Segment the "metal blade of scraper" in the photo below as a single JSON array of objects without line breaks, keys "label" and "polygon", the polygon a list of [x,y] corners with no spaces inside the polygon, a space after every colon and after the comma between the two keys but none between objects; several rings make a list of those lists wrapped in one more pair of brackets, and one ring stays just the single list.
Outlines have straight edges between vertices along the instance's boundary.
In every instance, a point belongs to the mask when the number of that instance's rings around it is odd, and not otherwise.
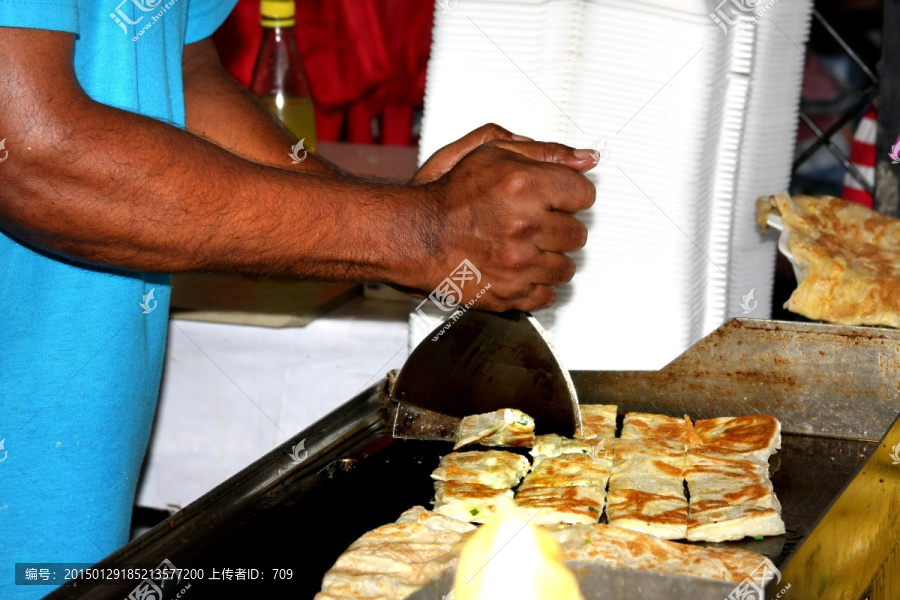
[{"label": "metal blade of scraper", "polygon": [[483,413],[505,408],[516,408],[533,417],[537,434],[554,433],[571,437],[581,425],[576,392],[568,371],[561,364],[542,327],[530,314],[517,311],[502,313],[468,310],[438,327],[415,348],[399,373],[391,391],[391,397],[399,403],[394,424],[394,436],[421,439],[451,439],[456,419],[469,415]]}]

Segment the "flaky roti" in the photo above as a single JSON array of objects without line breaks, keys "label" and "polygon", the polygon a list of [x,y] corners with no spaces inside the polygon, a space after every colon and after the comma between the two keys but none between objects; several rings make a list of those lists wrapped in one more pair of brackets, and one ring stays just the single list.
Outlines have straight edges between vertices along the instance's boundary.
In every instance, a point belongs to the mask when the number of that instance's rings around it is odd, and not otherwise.
[{"label": "flaky roti", "polygon": [[526,476],[520,489],[525,489],[537,487],[556,488],[575,486],[591,486],[605,488],[612,462],[611,460],[583,454],[563,454],[556,457],[543,459],[535,465],[531,473]]},{"label": "flaky roti", "polygon": [[771,416],[756,414],[736,417],[721,417],[696,421],[693,428],[701,444],[691,446],[697,455],[704,454],[724,456],[728,454],[743,455],[735,458],[764,462],[781,447],[781,426],[779,421]]},{"label": "flaky roti", "polygon": [[[587,440],[566,438],[555,434],[536,435],[530,454],[537,460],[545,458],[552,458],[564,454],[592,454],[599,440]],[[608,440],[610,451],[612,448],[612,440]]]},{"label": "flaky roti", "polygon": [[593,523],[598,522],[603,511],[606,492],[602,487],[588,486],[571,486],[562,488],[529,488],[519,491],[515,498],[516,503],[526,514],[530,523],[537,525],[546,525],[560,523]]},{"label": "flaky roti", "polygon": [[683,468],[686,463],[686,448],[682,442],[648,439],[617,439],[613,446],[614,464],[619,465],[627,461],[655,460],[660,461],[678,468]]},{"label": "flaky roti", "polygon": [[513,499],[513,492],[509,489],[499,489],[479,483],[458,482],[452,481],[435,481],[435,488],[434,512],[466,522],[483,523],[496,513],[496,508],[503,498]]},{"label": "flaky roti", "polygon": [[591,562],[615,567],[637,569],[726,581],[739,582],[754,572],[765,559],[762,555],[745,550],[710,548],[661,540],[642,533],[602,524],[560,526],[547,528],[562,548],[565,559],[571,561]]},{"label": "flaky roti", "polygon": [[614,438],[616,431],[617,405],[583,404],[579,406],[582,420],[582,427],[580,431],[576,433],[576,438],[587,439],[601,439]]},{"label": "flaky roti", "polygon": [[785,527],[778,511],[772,508],[763,508],[735,505],[725,501],[696,501],[692,498],[688,522],[687,539],[693,541],[718,542],[743,539],[745,537],[768,536],[785,534]]},{"label": "flaky roti", "polygon": [[530,468],[530,464],[525,457],[510,452],[497,450],[454,452],[441,458],[439,466],[431,475],[433,479],[441,481],[453,481],[485,484],[495,488],[502,489],[510,488],[518,484]]},{"label": "flaky roti", "polygon": [[534,419],[520,410],[508,408],[482,414],[467,416],[462,419],[457,429],[454,450],[474,444],[486,446],[531,447],[534,441]]},{"label": "flaky roti", "polygon": [[607,518],[610,525],[641,532],[663,539],[683,539],[687,536],[688,513],[688,501],[683,497],[661,495],[630,489],[620,489],[607,493]]},{"label": "flaky roti", "polygon": [[685,443],[687,428],[684,418],[678,418],[655,414],[643,413],[626,413],[621,434],[621,439],[640,439],[662,442]]},{"label": "flaky roti", "polygon": [[474,529],[473,525],[431,512],[418,505],[403,513],[397,522],[379,527],[365,534],[351,545],[338,559],[333,567],[325,574],[321,592],[315,596],[315,600],[343,600],[360,599],[401,600],[427,584],[445,570],[454,566],[462,545]]},{"label": "flaky roti", "polygon": [[774,493],[771,482],[768,477],[767,468],[752,461],[719,459],[712,461],[706,456],[690,464],[685,471],[685,478],[690,494],[692,504],[710,501],[722,501],[735,505],[770,508],[780,511],[781,507]]},{"label": "flaky roti", "polygon": [[628,489],[652,493],[660,495],[684,498],[684,467],[675,466],[659,460],[634,460],[615,464],[611,470],[609,486],[610,491]]},{"label": "flaky roti", "polygon": [[779,212],[785,229],[788,233],[787,245],[800,272],[798,286],[784,307],[810,319],[848,325],[881,325],[900,328],[900,221],[871,210],[861,205],[830,196],[790,196],[782,193],[774,196],[760,197],[757,201],[757,221],[765,233],[768,215],[775,211]]}]

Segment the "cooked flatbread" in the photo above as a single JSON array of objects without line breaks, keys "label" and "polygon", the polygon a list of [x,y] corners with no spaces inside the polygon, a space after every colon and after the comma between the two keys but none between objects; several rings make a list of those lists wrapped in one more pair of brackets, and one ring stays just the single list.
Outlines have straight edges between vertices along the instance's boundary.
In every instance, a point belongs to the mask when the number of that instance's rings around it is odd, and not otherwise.
[{"label": "cooked flatbread", "polygon": [[785,533],[785,527],[778,511],[772,508],[765,508],[737,505],[722,500],[695,501],[692,496],[688,522],[687,539],[693,541],[719,542],[742,539],[746,537],[781,535]]},{"label": "cooked flatbread", "polygon": [[488,450],[486,451],[455,452],[441,458],[439,466],[431,475],[433,479],[441,481],[452,481],[484,484],[499,489],[507,489],[517,485],[530,468],[527,458],[507,451]]},{"label": "cooked flatbread", "polygon": [[598,439],[615,438],[616,429],[617,405],[610,405],[585,404],[579,406],[582,420],[582,426],[580,431],[576,433],[575,437],[583,439]]},{"label": "cooked flatbread", "polygon": [[609,486],[610,491],[619,490],[635,490],[659,495],[684,498],[684,467],[674,465],[658,460],[632,460],[616,464],[611,468]]},{"label": "cooked flatbread", "polygon": [[688,513],[688,502],[684,497],[663,495],[631,489],[618,489],[609,491],[607,498],[607,518],[610,525],[641,532],[663,539],[683,539],[687,536]]},{"label": "cooked flatbread", "polygon": [[724,417],[695,421],[693,428],[701,444],[690,446],[696,455],[706,454],[712,456],[718,455],[725,457],[729,454],[735,454],[745,460],[752,460],[763,463],[781,447],[781,426],[779,421],[771,416],[758,414],[736,417]]},{"label": "cooked flatbread", "polygon": [[589,486],[600,487],[605,489],[612,461],[608,459],[584,454],[564,454],[551,458],[546,458],[537,463],[531,472],[525,478],[519,490],[538,487],[545,488],[558,488],[574,486]]},{"label": "cooked flatbread", "polygon": [[685,476],[692,504],[710,501],[725,501],[732,505],[770,508],[780,511],[781,507],[774,493],[771,482],[768,477],[767,467],[752,461],[713,459],[707,456],[697,458],[691,457],[689,465],[685,470]]},{"label": "cooked flatbread", "polygon": [[608,525],[593,524],[550,527],[546,528],[560,545],[567,561],[591,562],[616,567],[637,569],[726,581],[739,582],[753,573],[766,558],[762,555],[745,550],[710,548],[661,540],[645,534]]},{"label": "cooked flatbread", "polygon": [[520,410],[507,408],[487,413],[467,416],[463,418],[457,429],[454,450],[473,444],[485,446],[531,447],[534,441],[534,419]]},{"label": "cooked flatbread", "polygon": [[543,525],[561,523],[597,523],[603,511],[606,493],[604,488],[593,486],[571,486],[560,488],[545,488],[533,487],[522,490],[515,496],[515,501],[528,517],[530,523],[537,525]]},{"label": "cooked flatbread", "polygon": [[686,463],[686,448],[682,442],[662,441],[650,439],[616,439],[613,447],[614,451],[614,464],[619,465],[628,461],[656,460],[683,469]]},{"label": "cooked flatbread", "polygon": [[338,559],[335,564],[325,575],[321,592],[315,596],[316,600],[343,600],[360,599],[401,600],[427,584],[445,570],[454,566],[462,545],[474,529],[473,525],[434,513],[417,506],[403,513],[397,522],[379,527],[365,534],[353,543]]},{"label": "cooked flatbread", "polygon": [[625,417],[621,435],[621,439],[639,439],[663,442],[684,443],[688,429],[685,421],[688,417],[678,418],[655,414],[643,413],[627,413]]},{"label": "cooked flatbread", "polygon": [[[555,434],[536,435],[530,454],[535,458],[536,462],[540,459],[547,458],[552,458],[564,454],[582,454],[591,455],[600,440],[587,440],[566,438]],[[612,440],[606,440],[609,444],[609,449],[612,450]]]},{"label": "cooked flatbread", "polygon": [[765,234],[768,215],[775,211],[779,212],[786,231],[788,248],[800,273],[798,286],[784,307],[810,319],[848,325],[882,325],[900,328],[900,221],[869,209],[861,205],[830,196],[790,196],[782,193],[775,196],[761,197],[757,200],[757,222]]},{"label": "cooked flatbread", "polygon": [[482,523],[495,514],[497,505],[504,498],[513,499],[513,492],[509,489],[499,489],[483,484],[452,481],[435,481],[435,488],[434,512],[466,522]]}]

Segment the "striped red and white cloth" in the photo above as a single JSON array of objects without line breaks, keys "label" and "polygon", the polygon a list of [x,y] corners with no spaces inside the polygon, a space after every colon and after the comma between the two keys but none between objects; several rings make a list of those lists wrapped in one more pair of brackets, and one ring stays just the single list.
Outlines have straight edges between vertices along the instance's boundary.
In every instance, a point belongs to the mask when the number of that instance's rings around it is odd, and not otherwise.
[{"label": "striped red and white cloth", "polygon": [[[851,147],[849,159],[870,186],[874,189],[876,157],[877,111],[876,107],[871,107],[861,120],[855,132]],[[874,208],[874,199],[848,171],[844,174],[842,196],[845,200],[861,204],[869,208]]]}]

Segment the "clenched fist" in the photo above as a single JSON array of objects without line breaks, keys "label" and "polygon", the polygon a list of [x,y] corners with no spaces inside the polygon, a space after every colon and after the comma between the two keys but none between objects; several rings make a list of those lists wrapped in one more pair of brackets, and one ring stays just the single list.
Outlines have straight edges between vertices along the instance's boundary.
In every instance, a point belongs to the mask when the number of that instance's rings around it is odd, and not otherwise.
[{"label": "clenched fist", "polygon": [[[420,185],[430,222],[426,225],[424,257],[413,287],[426,295],[449,276],[464,259],[468,259],[483,275],[480,284],[463,287],[462,304],[474,299],[476,294],[489,284],[489,289],[475,301],[474,308],[497,311],[512,309],[534,310],[550,306],[557,299],[554,286],[570,281],[575,271],[574,261],[565,254],[584,247],[588,229],[573,215],[592,206],[595,199],[595,187],[582,173],[597,164],[589,150],[577,150],[560,144],[529,141],[495,126],[487,126],[437,152],[423,167],[412,184],[429,181]],[[479,138],[493,138],[481,144]]]}]

